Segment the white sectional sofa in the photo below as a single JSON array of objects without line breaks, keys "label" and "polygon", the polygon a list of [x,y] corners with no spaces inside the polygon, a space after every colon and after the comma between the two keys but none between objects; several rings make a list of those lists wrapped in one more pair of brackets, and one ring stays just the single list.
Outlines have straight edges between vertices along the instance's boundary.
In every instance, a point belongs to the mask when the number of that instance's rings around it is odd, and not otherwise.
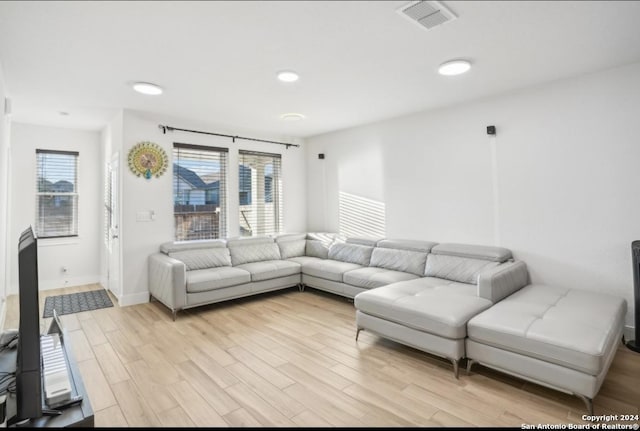
[{"label": "white sectional sofa", "polygon": [[178,311],[203,305],[299,285],[300,281],[300,264],[281,258],[280,248],[272,237],[229,240],[217,240],[195,241],[187,243],[166,243],[161,245],[160,252],[149,256],[149,291],[152,298],[161,302],[172,311],[174,320]]},{"label": "white sectional sofa", "polygon": [[474,362],[582,397],[591,413],[593,398],[598,391],[610,365],[621,336],[626,304],[622,299],[593,293],[531,285],[525,263],[514,259],[506,248],[459,244],[438,244],[429,241],[351,238],[345,240],[332,233],[309,233],[265,237],[163,244],[149,259],[149,293],[172,311],[174,320],[178,311],[198,306],[295,286],[302,290],[307,286],[352,298],[356,309],[356,342],[360,331],[365,330],[450,360],[457,379],[460,359],[468,358],[468,371]]},{"label": "white sectional sofa", "polygon": [[340,243],[333,244],[328,251],[327,259],[303,263],[302,270],[302,281],[303,285],[327,291],[351,298],[364,291],[401,281],[416,279],[423,276],[428,253],[435,243],[421,241],[367,240],[355,238],[348,238],[344,244]]},{"label": "white sectional sofa", "polygon": [[551,388],[576,395],[583,400],[589,412],[593,414],[592,400],[600,389],[622,336],[626,303],[622,298],[592,292],[539,285],[528,285],[509,296],[489,309],[472,318],[467,325],[468,337],[466,341],[467,371],[469,372],[473,363],[478,363]]},{"label": "white sectional sofa", "polygon": [[[489,308],[506,292],[516,290],[525,285],[528,279],[526,267],[523,262],[512,262],[511,252],[505,248],[454,244],[434,245],[427,257],[422,277],[400,282],[359,294],[355,298],[357,334],[364,329],[430,353],[448,358],[454,366],[454,373],[457,378],[459,360],[465,357],[465,343],[467,322],[476,315]],[[508,274],[509,284],[499,283],[496,274]],[[482,287],[478,281],[481,275]]]}]

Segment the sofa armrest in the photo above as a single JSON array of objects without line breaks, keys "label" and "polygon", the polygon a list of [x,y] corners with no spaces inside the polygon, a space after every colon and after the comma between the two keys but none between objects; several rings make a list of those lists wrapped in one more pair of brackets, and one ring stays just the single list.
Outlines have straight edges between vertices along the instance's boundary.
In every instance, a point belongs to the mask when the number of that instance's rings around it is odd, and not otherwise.
[{"label": "sofa armrest", "polygon": [[479,274],[478,279],[478,296],[489,300],[493,303],[496,303],[520,289],[528,284],[528,271],[525,263],[520,260],[515,262],[508,262],[486,271]]},{"label": "sofa armrest", "polygon": [[157,253],[149,256],[149,291],[152,296],[174,311],[182,309],[186,304],[186,265],[181,261],[170,257],[162,253]]}]

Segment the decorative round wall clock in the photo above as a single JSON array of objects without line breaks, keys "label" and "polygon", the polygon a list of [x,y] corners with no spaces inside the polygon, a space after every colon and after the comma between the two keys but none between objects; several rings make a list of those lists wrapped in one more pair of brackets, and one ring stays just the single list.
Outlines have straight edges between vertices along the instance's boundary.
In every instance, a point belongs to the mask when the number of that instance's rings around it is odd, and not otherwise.
[{"label": "decorative round wall clock", "polygon": [[138,143],[131,148],[128,154],[128,162],[130,170],[137,176],[144,176],[147,180],[154,176],[159,177],[166,171],[168,163],[168,158],[166,152],[158,144],[144,141]]}]

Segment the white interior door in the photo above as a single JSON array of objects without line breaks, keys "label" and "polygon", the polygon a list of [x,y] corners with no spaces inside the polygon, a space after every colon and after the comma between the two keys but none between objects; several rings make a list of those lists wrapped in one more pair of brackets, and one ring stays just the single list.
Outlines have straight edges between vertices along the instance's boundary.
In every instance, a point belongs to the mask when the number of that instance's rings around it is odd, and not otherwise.
[{"label": "white interior door", "polygon": [[121,294],[121,278],[119,224],[119,164],[118,157],[116,154],[109,165],[108,186],[107,184],[108,196],[108,249],[109,253],[108,260],[108,288],[116,297],[120,298]]}]

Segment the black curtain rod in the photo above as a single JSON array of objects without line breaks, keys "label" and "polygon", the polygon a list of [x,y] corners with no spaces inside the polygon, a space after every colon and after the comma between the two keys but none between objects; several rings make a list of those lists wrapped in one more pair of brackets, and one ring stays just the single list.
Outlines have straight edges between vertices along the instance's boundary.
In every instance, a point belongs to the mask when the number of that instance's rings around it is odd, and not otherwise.
[{"label": "black curtain rod", "polygon": [[168,131],[180,131],[194,133],[210,135],[231,138],[234,143],[236,139],[275,144],[282,145],[286,146],[286,150],[290,147],[299,147],[299,145],[295,144],[273,141],[254,138],[245,137],[209,132],[187,129],[178,128],[164,125],[157,126],[162,130],[164,135]]}]

